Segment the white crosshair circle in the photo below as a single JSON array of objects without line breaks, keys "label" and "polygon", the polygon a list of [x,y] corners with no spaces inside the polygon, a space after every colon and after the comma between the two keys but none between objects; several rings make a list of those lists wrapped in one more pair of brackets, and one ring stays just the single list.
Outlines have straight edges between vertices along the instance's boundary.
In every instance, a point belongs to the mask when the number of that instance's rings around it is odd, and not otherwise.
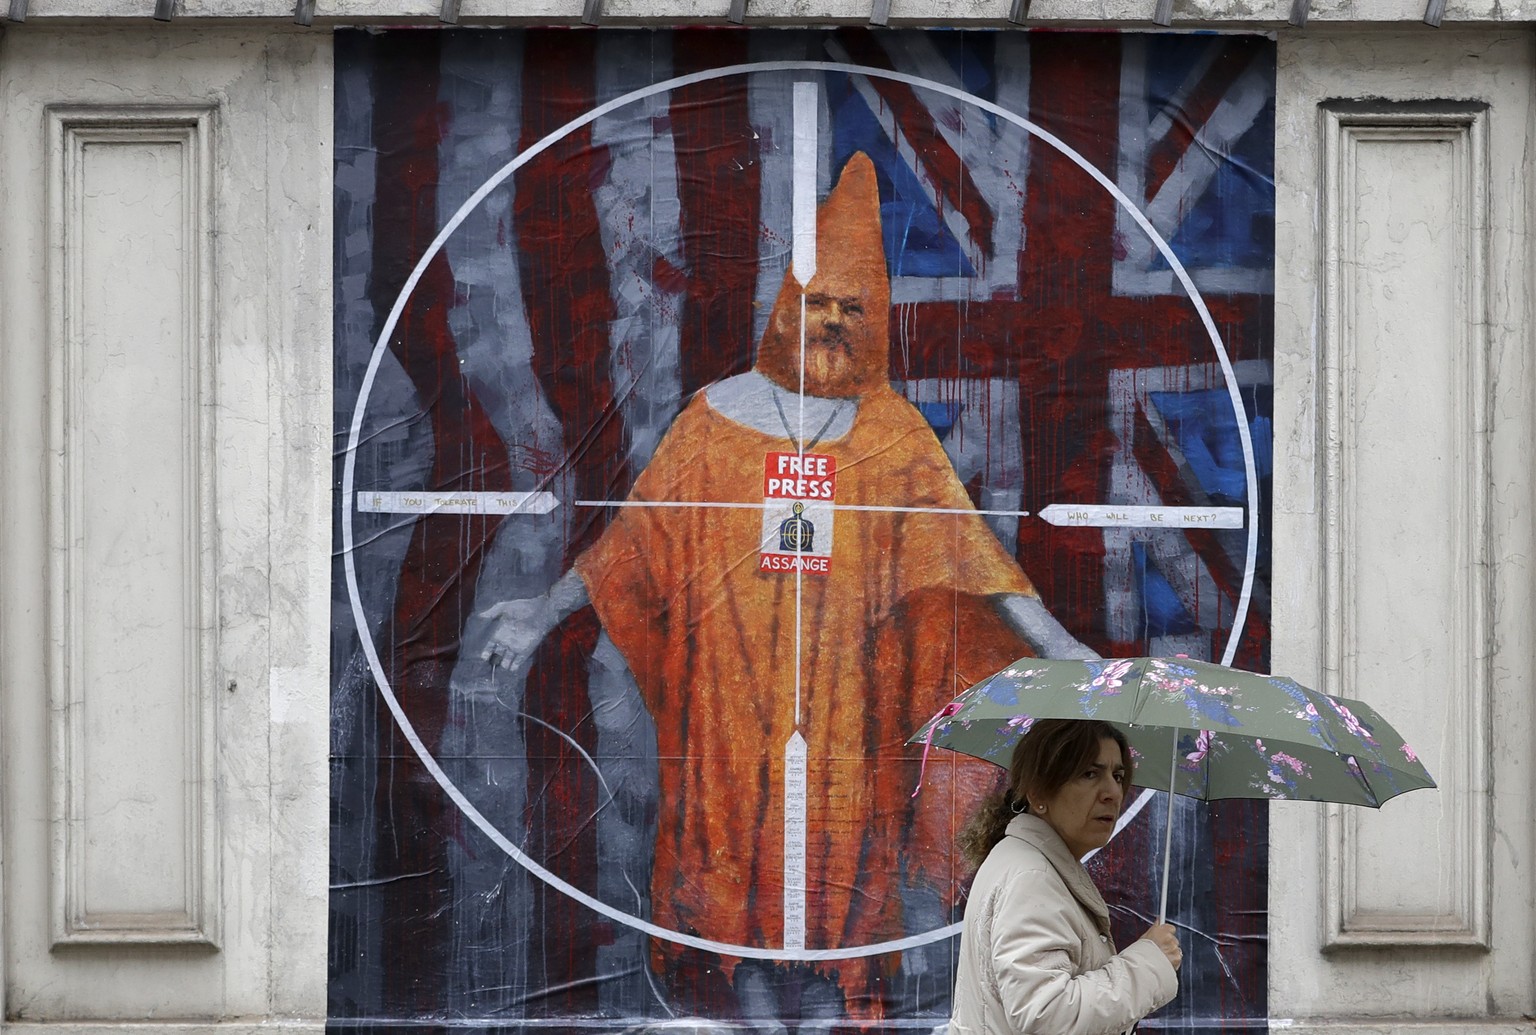
[{"label": "white crosshair circle", "polygon": [[[1073,162],[1109,193],[1155,245],[1195,307],[1214,350],[1234,411],[1245,464],[1248,515],[1244,578],[1222,664],[1229,664],[1235,655],[1250,602],[1257,557],[1258,531],[1254,510],[1258,496],[1257,475],[1248,423],[1232,364],[1208,308],[1181,262],[1144,214],[1112,181],[1062,140],[1014,112],[955,87],[901,72],[841,62],[776,61],[731,65],[672,78],[614,98],[559,127],[513,158],[488,178],[447,221],[412,270],[393,305],[377,339],[359,391],[346,446],[342,486],[343,565],[348,595],[363,651],[380,692],[404,737],[440,788],[482,833],[535,877],[605,917],[659,939],[729,956],[776,961],[816,961],[858,958],[909,949],[958,935],[961,925],[957,923],[907,937],[863,945],[821,949],[760,947],[719,942],[667,929],[601,901],[565,881],[527,855],[470,802],[427,749],[405,713],[384,670],[369,630],[358,587],[354,559],[355,466],[364,415],[376,375],[402,311],[428,265],[466,218],[494,190],[519,169],[566,136],[608,114],[642,99],[710,80],[750,74],[785,71],[837,72],[899,82],[968,103],[1015,125]],[[1121,819],[1121,827],[1147,799],[1144,793]]]}]

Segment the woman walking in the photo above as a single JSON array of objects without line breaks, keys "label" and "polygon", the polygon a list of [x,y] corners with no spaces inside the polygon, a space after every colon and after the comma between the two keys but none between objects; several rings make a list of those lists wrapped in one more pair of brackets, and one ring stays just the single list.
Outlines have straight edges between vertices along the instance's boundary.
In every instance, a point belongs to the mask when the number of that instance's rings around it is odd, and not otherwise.
[{"label": "woman walking", "polygon": [[1013,753],[1007,790],[986,802],[961,836],[961,847],[977,870],[965,913],[950,1035],[1115,1035],[1174,998],[1182,954],[1171,925],[1157,924],[1121,953],[1114,950],[1107,907],[1079,859],[1108,842],[1130,786],[1132,767],[1129,745],[1121,732],[1101,721],[1040,720],[1021,738]]}]

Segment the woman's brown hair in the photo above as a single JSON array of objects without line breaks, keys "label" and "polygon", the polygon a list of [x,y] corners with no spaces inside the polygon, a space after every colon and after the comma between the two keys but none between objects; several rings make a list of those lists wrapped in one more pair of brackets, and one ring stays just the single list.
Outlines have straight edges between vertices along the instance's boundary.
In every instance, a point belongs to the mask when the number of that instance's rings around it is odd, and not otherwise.
[{"label": "woman's brown hair", "polygon": [[1126,771],[1125,801],[1130,795],[1133,766],[1130,748],[1124,733],[1107,723],[1095,720],[1045,719],[1036,722],[1014,747],[1009,771],[1009,780],[1006,789],[986,799],[958,837],[958,845],[973,871],[1003,838],[1013,816],[1029,809],[1031,792],[1038,798],[1051,797],[1097,758],[1101,741],[1109,738],[1119,745]]}]

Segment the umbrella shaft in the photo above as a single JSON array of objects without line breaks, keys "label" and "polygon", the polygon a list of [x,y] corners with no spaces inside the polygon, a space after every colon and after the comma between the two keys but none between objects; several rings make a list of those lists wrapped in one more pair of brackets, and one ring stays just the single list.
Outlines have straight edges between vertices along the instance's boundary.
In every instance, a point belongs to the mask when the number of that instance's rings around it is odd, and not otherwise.
[{"label": "umbrella shaft", "polygon": [[1178,754],[1178,728],[1173,730],[1173,741],[1170,754],[1170,768],[1163,862],[1161,896],[1157,923],[1162,924],[1166,921],[1167,911],[1167,904],[1170,876],[1172,830],[1174,809],[1174,792]]}]

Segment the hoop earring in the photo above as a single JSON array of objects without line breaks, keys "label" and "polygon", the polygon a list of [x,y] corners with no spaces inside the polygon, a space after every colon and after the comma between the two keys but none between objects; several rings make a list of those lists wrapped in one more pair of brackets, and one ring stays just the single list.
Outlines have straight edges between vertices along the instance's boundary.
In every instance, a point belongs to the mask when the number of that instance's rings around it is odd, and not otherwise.
[{"label": "hoop earring", "polygon": [[1012,800],[1009,806],[1011,812],[1015,815],[1023,814],[1027,809],[1027,802],[1019,800]]}]

